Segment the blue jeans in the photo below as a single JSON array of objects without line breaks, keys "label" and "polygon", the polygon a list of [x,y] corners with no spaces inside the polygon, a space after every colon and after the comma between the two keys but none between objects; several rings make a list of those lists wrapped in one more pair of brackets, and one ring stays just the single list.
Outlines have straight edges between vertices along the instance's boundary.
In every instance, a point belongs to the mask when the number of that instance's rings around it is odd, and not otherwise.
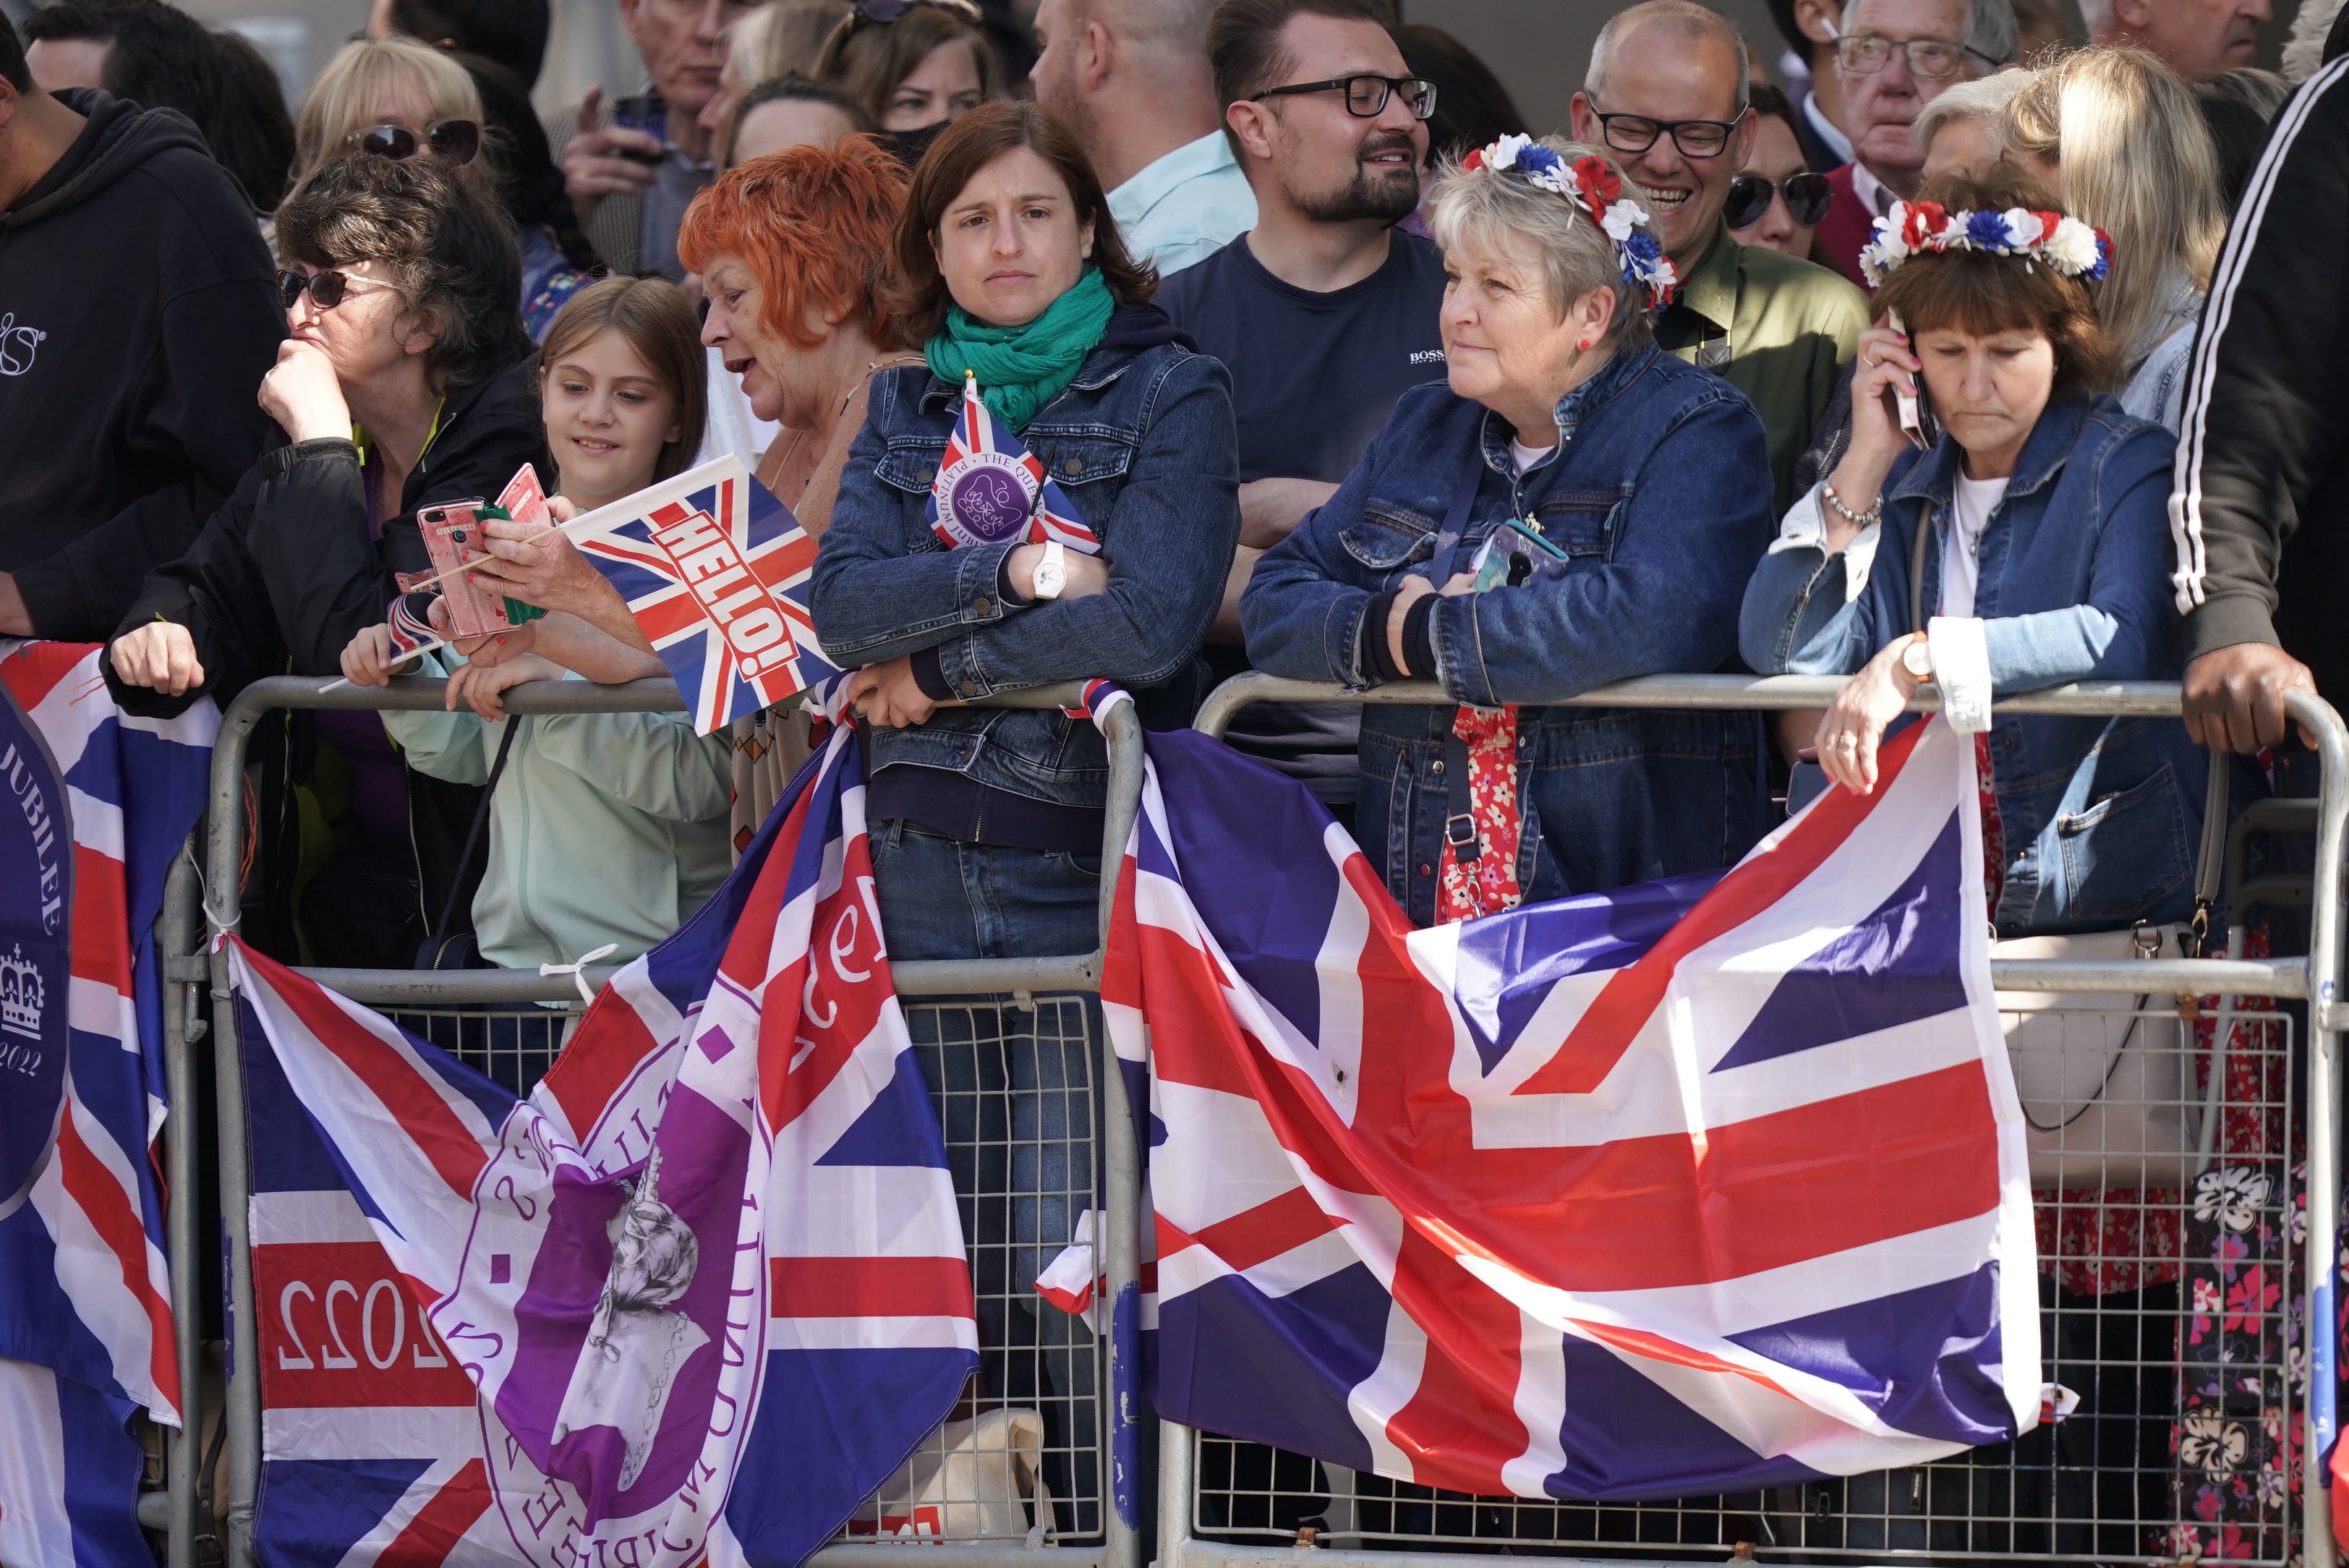
[{"label": "blue jeans", "polygon": [[[1026,1009],[987,996],[915,1001],[905,1010],[909,1033],[941,1121],[972,1264],[981,1337],[981,1404],[1036,1407],[1045,1421],[1044,1480],[1058,1501],[1058,1530],[1087,1534],[1101,1531],[1095,1349],[1082,1324],[1036,1298],[1031,1282],[1072,1238],[1076,1219],[1092,1204],[1097,1160],[1092,1057],[1100,1035],[1098,1002],[1089,997],[1040,997]],[[871,824],[870,844],[888,950],[893,961],[1060,956],[1089,952],[1096,946],[1100,857],[993,846],[956,841],[897,819]]]}]

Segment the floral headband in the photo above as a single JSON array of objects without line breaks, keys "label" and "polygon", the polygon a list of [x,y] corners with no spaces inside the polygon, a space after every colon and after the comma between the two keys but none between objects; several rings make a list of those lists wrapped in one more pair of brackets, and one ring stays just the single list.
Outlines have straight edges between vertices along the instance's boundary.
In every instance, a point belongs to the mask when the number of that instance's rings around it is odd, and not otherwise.
[{"label": "floral headband", "polygon": [[1619,257],[1623,281],[1631,287],[1646,291],[1653,309],[1661,310],[1674,300],[1680,279],[1651,230],[1649,213],[1636,202],[1624,197],[1622,180],[1604,159],[1586,154],[1568,166],[1557,151],[1523,134],[1511,134],[1464,157],[1462,167],[1468,170],[1486,169],[1496,174],[1515,172],[1531,184],[1573,200],[1614,243]]},{"label": "floral headband", "polygon": [[1887,215],[1875,221],[1873,241],[1861,252],[1859,261],[1871,287],[1879,286],[1889,272],[1916,254],[1968,251],[2044,262],[2063,276],[2091,282],[2103,280],[2111,266],[2113,249],[2109,235],[2080,221],[2056,213],[2013,208],[2003,212],[1974,211],[1949,212],[1938,203],[1895,202]]}]

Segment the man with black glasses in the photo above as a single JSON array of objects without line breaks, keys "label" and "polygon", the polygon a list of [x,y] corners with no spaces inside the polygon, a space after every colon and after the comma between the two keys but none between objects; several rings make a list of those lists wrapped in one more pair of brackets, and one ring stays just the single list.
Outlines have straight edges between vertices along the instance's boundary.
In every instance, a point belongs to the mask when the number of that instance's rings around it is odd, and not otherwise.
[{"label": "man with black glasses", "polygon": [[1921,185],[1924,158],[1913,137],[1912,126],[1922,106],[1947,88],[2002,69],[2014,55],[2019,32],[2010,0],[1847,0],[1837,47],[1836,67],[1845,103],[1843,124],[1854,145],[1854,160],[1830,176],[1835,196],[1815,234],[1815,259],[1861,283],[1858,255],[1871,237],[1873,223],[1898,199],[1913,199]]},{"label": "man with black glasses", "polygon": [[35,88],[17,35],[0,14],[0,633],[89,641],[109,636],[151,568],[178,558],[268,442],[270,423],[254,399],[285,329],[272,287],[272,265],[245,194],[183,117],[78,88],[50,94]]},{"label": "man with black glasses", "polygon": [[1793,465],[1807,445],[1868,320],[1859,290],[1810,262],[1735,241],[1727,229],[1754,222],[1773,198],[1768,182],[1741,181],[1738,171],[1753,152],[1757,125],[1747,102],[1748,62],[1744,43],[1733,25],[1693,0],[1648,0],[1609,19],[1594,45],[1583,88],[1571,101],[1575,139],[1608,150],[1633,186],[1682,281],[1679,297],[1657,321],[1657,342],[1683,360],[1714,371],[1746,393],[1762,416],[1768,438],[1776,511],[1789,505]]},{"label": "man with black glasses", "polygon": [[[1413,78],[1372,0],[1223,0],[1209,23],[1207,47],[1226,135],[1257,200],[1255,228],[1164,284],[1156,298],[1175,322],[1230,369],[1239,432],[1241,541],[1208,656],[1221,676],[1242,670],[1237,601],[1257,559],[1337,488],[1405,389],[1446,374],[1438,317],[1445,283],[1441,254],[1430,241],[1393,227],[1417,207],[1435,88]],[[1234,744],[1313,784],[1326,805],[1350,814],[1357,773],[1358,711],[1351,707],[1251,709],[1231,732]]]}]

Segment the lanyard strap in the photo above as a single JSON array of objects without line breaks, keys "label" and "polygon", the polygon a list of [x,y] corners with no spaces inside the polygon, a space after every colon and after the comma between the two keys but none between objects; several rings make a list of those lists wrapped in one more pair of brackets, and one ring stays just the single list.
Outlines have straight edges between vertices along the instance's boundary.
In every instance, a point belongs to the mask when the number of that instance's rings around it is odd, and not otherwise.
[{"label": "lanyard strap", "polygon": [[1486,468],[1480,434],[1475,451],[1459,478],[1436,535],[1431,564],[1432,581],[1439,591],[1453,575],[1453,562],[1457,554],[1475,497]]}]

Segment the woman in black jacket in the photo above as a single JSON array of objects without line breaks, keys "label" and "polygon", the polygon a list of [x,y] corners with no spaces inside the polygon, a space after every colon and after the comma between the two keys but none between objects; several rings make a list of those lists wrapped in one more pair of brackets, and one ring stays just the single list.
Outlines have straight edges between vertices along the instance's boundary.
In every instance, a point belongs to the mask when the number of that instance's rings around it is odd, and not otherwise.
[{"label": "woman in black jacket", "polygon": [[117,701],[132,712],[176,714],[201,691],[225,702],[252,680],[280,672],[336,674],[340,652],[361,627],[381,621],[395,587],[391,573],[429,568],[415,513],[436,503],[495,496],[523,462],[549,470],[531,348],[517,314],[518,261],[511,229],[496,206],[427,160],[361,156],[326,162],[279,209],[275,234],[294,269],[280,275],[289,334],[258,395],[285,439],[254,465],[181,559],[153,571],[114,640],[108,675]]},{"label": "woman in black jacket", "polygon": [[[207,694],[224,706],[252,680],[277,673],[336,673],[340,652],[361,628],[381,622],[396,587],[392,574],[429,568],[415,514],[429,504],[496,496],[525,462],[551,477],[532,348],[518,314],[519,264],[511,229],[499,207],[427,158],[358,156],[328,161],[289,195],[276,217],[289,334],[259,394],[284,437],[248,471],[181,559],[150,572],[104,664],[113,697],[129,712],[169,717]],[[406,773],[376,712],[347,711],[274,724],[253,741],[255,867],[246,884],[243,929],[268,950],[292,957],[299,818],[293,790],[314,782],[313,738],[331,742],[349,764],[348,773],[318,774],[317,805],[341,842],[313,880],[331,897],[302,901],[301,917],[312,961],[374,967],[410,963],[423,937],[460,926],[479,866],[459,864],[481,792]]]}]

